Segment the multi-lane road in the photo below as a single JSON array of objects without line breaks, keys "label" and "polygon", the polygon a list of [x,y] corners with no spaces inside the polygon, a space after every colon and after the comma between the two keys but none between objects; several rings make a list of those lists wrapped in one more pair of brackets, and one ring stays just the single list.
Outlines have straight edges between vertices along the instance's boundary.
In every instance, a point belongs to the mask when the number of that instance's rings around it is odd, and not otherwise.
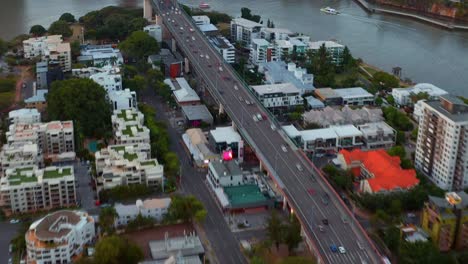
[{"label": "multi-lane road", "polygon": [[[192,69],[205,81],[212,96],[220,103],[236,125],[239,131],[252,147],[283,191],[294,213],[298,215],[306,235],[312,242],[312,246],[323,263],[377,263],[381,262],[380,256],[373,244],[346,206],[311,162],[298,150],[291,144],[276,123],[250,92],[233,70],[212,47],[202,33],[198,30],[189,16],[168,1],[153,0],[153,5],[162,17],[164,23],[176,41],[179,47],[191,63]],[[345,253],[334,252],[330,249],[332,245],[346,249]],[[253,117],[258,114],[263,115],[262,120]],[[329,201],[324,202],[324,196]]]}]

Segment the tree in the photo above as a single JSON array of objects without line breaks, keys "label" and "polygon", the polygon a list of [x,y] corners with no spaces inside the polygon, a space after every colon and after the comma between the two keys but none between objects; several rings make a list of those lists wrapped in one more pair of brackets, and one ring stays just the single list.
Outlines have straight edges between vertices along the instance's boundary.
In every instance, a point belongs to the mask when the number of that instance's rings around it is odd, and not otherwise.
[{"label": "tree", "polygon": [[6,53],[8,49],[8,45],[7,42],[6,42],[2,39],[0,37],[0,56],[4,56],[2,55]]},{"label": "tree", "polygon": [[159,46],[156,40],[150,36],[146,32],[140,31],[135,31],[125,40],[119,46],[124,53],[128,56],[136,59],[141,60],[150,55],[159,52]]},{"label": "tree", "polygon": [[252,15],[251,10],[249,8],[243,7],[241,9],[241,17],[258,23],[260,22],[261,18],[259,15]]},{"label": "tree", "polygon": [[345,47],[342,54],[342,66],[344,70],[348,70],[356,67],[357,66],[357,62],[356,61],[351,54],[351,53],[348,47],[346,45]]},{"label": "tree", "polygon": [[62,20],[60,20],[53,22],[50,26],[47,32],[51,35],[61,35],[64,37],[68,37],[72,36],[73,33],[68,24],[68,23]]},{"label": "tree", "polygon": [[76,57],[79,56],[81,51],[80,50],[80,42],[76,40],[70,43],[71,53],[72,57]]},{"label": "tree", "polygon": [[394,76],[386,72],[380,71],[373,75],[372,82],[373,85],[376,89],[381,90],[387,90],[393,88],[395,88],[399,86],[399,80]]},{"label": "tree", "polygon": [[115,220],[118,216],[118,215],[114,207],[106,207],[101,210],[99,216],[99,223],[105,234],[106,233],[110,233],[113,231],[114,227]]},{"label": "tree", "polygon": [[173,195],[171,198],[171,203],[168,209],[168,212],[165,218],[169,221],[175,221],[180,220],[184,222],[201,222],[205,219],[207,212],[203,205],[195,196],[191,195],[187,196]]},{"label": "tree", "polygon": [[420,100],[426,99],[425,100],[429,99],[430,96],[429,95],[427,92],[420,92],[418,93],[411,93],[410,96],[412,103],[415,103],[419,101]]},{"label": "tree", "polygon": [[375,99],[375,103],[377,106],[381,106],[383,104],[383,100],[380,96]]},{"label": "tree", "polygon": [[386,151],[391,156],[399,156],[401,160],[405,158],[406,158],[406,152],[404,147],[402,146],[395,146]]},{"label": "tree", "polygon": [[267,235],[270,240],[275,243],[277,249],[279,249],[279,245],[283,242],[284,228],[284,226],[276,211],[272,211],[267,223]]},{"label": "tree", "polygon": [[118,236],[112,235],[114,236],[105,237],[100,240],[97,244],[95,249],[94,262],[96,264],[120,264],[118,263],[134,264],[139,263],[144,257],[142,250],[134,243],[125,238]]},{"label": "tree", "polygon": [[330,86],[334,86],[335,76],[335,70],[334,65],[332,61],[332,58],[328,52],[324,44],[315,52],[309,51],[308,56],[311,63],[306,67],[315,75],[314,80],[317,86],[321,87]]},{"label": "tree", "polygon": [[70,80],[58,81],[53,82],[49,91],[47,98],[47,109],[48,115],[51,120],[74,120],[75,134],[80,133],[87,137],[105,137],[111,130],[111,106],[107,99],[107,93],[100,85],[89,79],[68,79]]},{"label": "tree", "polygon": [[72,23],[76,22],[76,20],[74,16],[70,13],[65,13],[60,16],[59,20],[64,21],[68,23]]},{"label": "tree", "polygon": [[177,157],[176,153],[172,152],[167,152],[164,156],[164,167],[166,171],[165,173],[170,176],[173,176],[178,174],[179,172],[179,166],[180,166],[179,162],[179,158]]},{"label": "tree", "polygon": [[400,229],[397,227],[392,225],[384,231],[384,234],[383,239],[388,248],[393,252],[397,254],[400,246],[401,237],[400,236]]},{"label": "tree", "polygon": [[286,226],[285,231],[284,242],[287,244],[289,253],[291,254],[293,250],[297,247],[302,240],[301,231],[301,226],[299,221],[295,215],[292,215],[292,218],[289,224]]},{"label": "tree", "polygon": [[441,264],[456,263],[454,259],[450,256],[446,255],[442,255],[434,246],[431,242],[414,242],[414,243],[403,241],[400,247],[399,263],[406,264],[419,264],[434,263]]},{"label": "tree", "polygon": [[39,37],[44,35],[48,32],[47,31],[42,25],[33,25],[30,29],[29,34],[33,35],[35,37]]},{"label": "tree", "polygon": [[130,89],[130,90],[138,92],[143,90],[145,87],[146,82],[144,77],[140,75],[137,75],[130,79],[125,78],[123,81],[123,86]]}]

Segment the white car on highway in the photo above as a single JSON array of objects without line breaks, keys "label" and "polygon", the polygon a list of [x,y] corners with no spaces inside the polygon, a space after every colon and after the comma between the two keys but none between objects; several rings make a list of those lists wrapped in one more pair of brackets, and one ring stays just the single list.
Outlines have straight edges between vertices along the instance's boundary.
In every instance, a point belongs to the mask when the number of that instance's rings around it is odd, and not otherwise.
[{"label": "white car on highway", "polygon": [[345,248],[342,246],[341,245],[338,249],[341,254],[345,254],[346,252]]}]

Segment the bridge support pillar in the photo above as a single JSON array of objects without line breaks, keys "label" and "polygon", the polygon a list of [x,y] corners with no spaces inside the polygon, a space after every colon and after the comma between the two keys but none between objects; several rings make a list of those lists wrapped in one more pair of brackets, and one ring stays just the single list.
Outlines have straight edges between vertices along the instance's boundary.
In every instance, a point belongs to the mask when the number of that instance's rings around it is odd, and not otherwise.
[{"label": "bridge support pillar", "polygon": [[283,209],[282,207],[283,211],[285,211],[287,210],[287,201],[285,196],[283,196]]},{"label": "bridge support pillar", "polygon": [[224,112],[224,108],[222,104],[220,102],[219,106],[219,110],[218,114],[223,114]]},{"label": "bridge support pillar", "polygon": [[143,17],[149,21],[153,20],[152,19],[152,13],[153,11],[150,0],[143,0]]},{"label": "bridge support pillar", "polygon": [[171,49],[172,53],[175,53],[176,51],[176,42],[174,38],[172,38],[171,41]]}]

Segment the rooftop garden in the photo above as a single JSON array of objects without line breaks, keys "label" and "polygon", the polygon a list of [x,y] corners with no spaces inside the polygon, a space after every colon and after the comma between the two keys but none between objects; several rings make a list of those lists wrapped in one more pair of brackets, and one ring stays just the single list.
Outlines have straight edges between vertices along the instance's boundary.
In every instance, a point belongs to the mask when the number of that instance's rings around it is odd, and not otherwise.
[{"label": "rooftop garden", "polygon": [[22,175],[22,172],[30,171],[33,172],[33,168],[32,167],[29,167],[25,168],[18,168],[15,170],[15,174],[10,175],[8,179],[11,186],[12,185],[19,185],[23,183],[30,182],[37,182],[37,178],[34,174],[34,173],[30,176]]},{"label": "rooftop garden", "polygon": [[135,113],[130,114],[132,115],[127,116],[126,114],[126,110],[121,110],[123,111],[120,111],[117,115],[118,118],[123,119],[126,121],[135,121],[137,117],[137,114]]},{"label": "rooftop garden", "polygon": [[125,129],[122,130],[122,134],[124,135],[131,136],[131,137],[135,136],[132,131],[132,127],[135,127],[138,133],[139,132],[143,132],[143,128],[139,126],[126,126]]},{"label": "rooftop garden", "polygon": [[71,175],[71,168],[63,168],[61,174],[59,168],[55,169],[57,170],[44,170],[43,178],[46,179],[60,178],[62,177]]},{"label": "rooftop garden", "polygon": [[154,166],[158,165],[156,163],[156,161],[152,160],[147,160],[149,161],[144,161],[140,163],[142,166]]}]

